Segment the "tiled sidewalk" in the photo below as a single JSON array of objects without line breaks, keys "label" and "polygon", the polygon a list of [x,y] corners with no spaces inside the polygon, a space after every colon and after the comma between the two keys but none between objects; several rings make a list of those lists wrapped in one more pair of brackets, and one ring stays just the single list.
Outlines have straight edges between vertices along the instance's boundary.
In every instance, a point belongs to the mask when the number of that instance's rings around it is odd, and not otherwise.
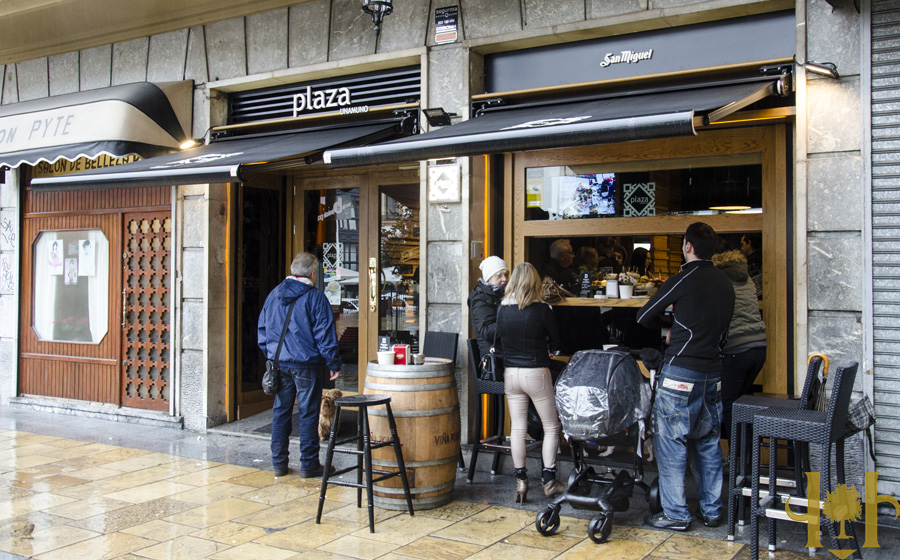
[{"label": "tiled sidewalk", "polygon": [[[106,559],[181,559],[262,560],[343,558],[398,560],[421,559],[462,559],[521,560],[558,558],[665,559],[714,559],[749,558],[749,549],[743,544],[654,530],[616,525],[609,542],[599,545],[586,538],[588,520],[563,516],[558,534],[543,538],[534,528],[534,511],[458,501],[441,508],[417,512],[415,516],[376,508],[376,533],[369,532],[364,498],[363,508],[357,509],[355,489],[329,488],[322,525],[315,524],[319,480],[289,476],[275,480],[271,471],[180,457],[162,453],[0,429],[0,551],[43,560]],[[805,558],[809,556],[784,551],[776,558]]]}]

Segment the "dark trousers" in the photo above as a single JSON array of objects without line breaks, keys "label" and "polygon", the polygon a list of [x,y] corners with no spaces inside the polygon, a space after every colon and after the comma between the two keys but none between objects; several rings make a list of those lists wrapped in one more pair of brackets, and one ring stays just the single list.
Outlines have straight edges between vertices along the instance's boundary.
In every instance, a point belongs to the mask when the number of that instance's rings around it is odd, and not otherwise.
[{"label": "dark trousers", "polygon": [[724,353],[722,361],[721,391],[723,406],[723,418],[722,429],[723,437],[730,441],[730,431],[732,415],[732,405],[741,396],[749,393],[755,379],[761,370],[766,358],[766,347],[750,349],[739,353]]},{"label": "dark trousers", "polygon": [[281,386],[273,405],[273,416],[271,440],[272,464],[275,469],[288,466],[289,448],[289,437],[292,431],[292,421],[293,405],[296,398],[299,415],[300,470],[312,471],[320,467],[319,456],[318,418],[322,393],[322,384],[319,367],[295,369],[282,367]]}]

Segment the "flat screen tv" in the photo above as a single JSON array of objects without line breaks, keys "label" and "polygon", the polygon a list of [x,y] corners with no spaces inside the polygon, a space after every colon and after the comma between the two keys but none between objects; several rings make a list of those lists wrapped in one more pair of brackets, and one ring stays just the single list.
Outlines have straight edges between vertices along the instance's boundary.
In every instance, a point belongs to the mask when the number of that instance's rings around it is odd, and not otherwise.
[{"label": "flat screen tv", "polygon": [[559,218],[565,219],[612,216],[616,216],[616,195],[617,185],[615,174],[590,174],[558,177],[557,204]]}]

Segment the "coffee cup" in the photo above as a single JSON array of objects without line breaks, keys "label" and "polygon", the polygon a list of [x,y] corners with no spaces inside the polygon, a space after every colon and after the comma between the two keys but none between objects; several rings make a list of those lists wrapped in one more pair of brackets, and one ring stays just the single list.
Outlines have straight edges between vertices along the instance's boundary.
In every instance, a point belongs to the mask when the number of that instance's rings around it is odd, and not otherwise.
[{"label": "coffee cup", "polygon": [[394,361],[395,353],[392,351],[378,351],[377,354],[377,363],[380,365],[393,365]]}]

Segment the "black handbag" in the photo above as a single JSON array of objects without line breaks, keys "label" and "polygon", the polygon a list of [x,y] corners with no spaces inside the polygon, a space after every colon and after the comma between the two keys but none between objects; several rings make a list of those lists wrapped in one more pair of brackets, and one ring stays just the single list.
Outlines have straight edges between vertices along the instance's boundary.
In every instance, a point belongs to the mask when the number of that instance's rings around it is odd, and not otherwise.
[{"label": "black handbag", "polygon": [[486,381],[503,382],[503,366],[501,358],[497,355],[495,350],[496,346],[497,332],[499,325],[499,309],[498,307],[497,320],[495,327],[495,336],[489,351],[482,358],[480,370],[480,379]]},{"label": "black handbag", "polygon": [[288,309],[279,342],[274,356],[274,360],[266,360],[266,370],[262,379],[262,387],[265,394],[270,395],[274,395],[279,392],[281,385],[281,373],[279,367],[279,356],[287,332],[290,319],[296,300],[296,298],[290,305]]}]

